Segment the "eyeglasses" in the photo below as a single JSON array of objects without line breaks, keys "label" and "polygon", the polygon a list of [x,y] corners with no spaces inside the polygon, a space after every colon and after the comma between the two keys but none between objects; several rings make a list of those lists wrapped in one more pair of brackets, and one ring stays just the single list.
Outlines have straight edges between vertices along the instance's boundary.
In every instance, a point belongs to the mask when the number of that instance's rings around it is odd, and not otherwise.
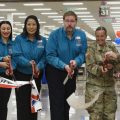
[{"label": "eyeglasses", "polygon": [[64,22],[69,23],[70,22],[71,23],[75,23],[77,21],[73,20],[69,20],[68,19],[64,20]]}]

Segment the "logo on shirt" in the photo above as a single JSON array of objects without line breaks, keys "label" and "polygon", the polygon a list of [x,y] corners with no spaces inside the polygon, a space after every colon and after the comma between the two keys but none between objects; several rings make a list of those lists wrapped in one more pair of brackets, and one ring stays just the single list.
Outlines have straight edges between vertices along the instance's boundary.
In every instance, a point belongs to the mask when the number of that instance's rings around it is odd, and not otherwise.
[{"label": "logo on shirt", "polygon": [[81,46],[82,45],[81,42],[81,37],[80,36],[76,36],[75,41],[76,39],[76,46]]},{"label": "logo on shirt", "polygon": [[44,48],[42,40],[38,40],[37,43],[37,47],[40,48]]}]

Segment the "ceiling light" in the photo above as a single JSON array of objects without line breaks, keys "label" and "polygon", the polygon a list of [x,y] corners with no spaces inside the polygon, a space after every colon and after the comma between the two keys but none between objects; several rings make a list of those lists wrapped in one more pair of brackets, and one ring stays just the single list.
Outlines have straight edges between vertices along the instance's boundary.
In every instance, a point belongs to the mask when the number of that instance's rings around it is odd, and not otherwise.
[{"label": "ceiling light", "polygon": [[80,15],[78,17],[83,18],[87,18],[91,17],[90,18],[94,16],[91,15],[87,15],[85,16],[81,15],[80,17]]},{"label": "ceiling light", "polygon": [[36,8],[32,10],[36,11],[48,11],[53,9],[50,8]]},{"label": "ceiling light", "polygon": [[76,3],[78,2],[65,2],[67,3],[63,3],[63,5],[82,5],[84,4],[80,2]]},{"label": "ceiling light", "polygon": [[22,5],[26,6],[43,6],[45,4],[41,3],[29,3],[25,4]]},{"label": "ceiling light", "polygon": [[112,4],[117,4],[115,5],[120,4],[120,2],[116,1],[117,2],[113,1],[115,2],[107,2],[107,4],[114,5]]},{"label": "ceiling light", "polygon": [[77,14],[84,14],[82,15],[86,14],[90,14],[90,12],[74,12]]},{"label": "ceiling light", "polygon": [[0,19],[2,19],[6,17],[0,16]]},{"label": "ceiling light", "polygon": [[26,18],[28,16],[19,16],[19,18]]},{"label": "ceiling light", "polygon": [[43,15],[55,14],[59,14],[56,12],[51,12],[47,13],[40,13]]},{"label": "ceiling light", "polygon": [[4,4],[0,4],[1,7],[6,5]]},{"label": "ceiling light", "polygon": [[120,17],[120,15],[119,14],[115,15],[111,14],[113,15],[110,15],[110,17]]},{"label": "ceiling light", "polygon": [[47,28],[51,27],[49,28],[53,27],[52,28],[56,26],[50,26],[52,25],[48,26],[43,26],[45,27],[49,27]]},{"label": "ceiling light", "polygon": [[13,24],[21,24],[21,22],[13,22]]},{"label": "ceiling light", "polygon": [[89,21],[96,20],[93,18],[83,18],[81,20],[85,21],[84,20],[86,21],[89,20]]},{"label": "ceiling light", "polygon": [[87,10],[87,8],[74,8],[74,10]]},{"label": "ceiling light", "polygon": [[0,11],[8,11],[6,12],[16,11],[16,9],[0,9]]},{"label": "ceiling light", "polygon": [[41,24],[45,24],[47,22],[43,21],[38,22]]},{"label": "ceiling light", "polygon": [[118,13],[119,15],[120,11],[111,11],[112,14],[117,14]]},{"label": "ceiling light", "polygon": [[111,11],[112,10],[120,9],[120,7],[110,7]]},{"label": "ceiling light", "polygon": [[54,19],[52,20],[59,21],[63,21],[63,19]]},{"label": "ceiling light", "polygon": [[85,21],[83,22],[90,23],[99,23],[95,20],[93,21]]},{"label": "ceiling light", "polygon": [[120,23],[118,26],[118,24],[114,25],[116,24],[112,25],[114,27],[118,27],[116,26],[120,27]]},{"label": "ceiling light", "polygon": [[63,18],[63,16],[47,16],[50,18]]}]

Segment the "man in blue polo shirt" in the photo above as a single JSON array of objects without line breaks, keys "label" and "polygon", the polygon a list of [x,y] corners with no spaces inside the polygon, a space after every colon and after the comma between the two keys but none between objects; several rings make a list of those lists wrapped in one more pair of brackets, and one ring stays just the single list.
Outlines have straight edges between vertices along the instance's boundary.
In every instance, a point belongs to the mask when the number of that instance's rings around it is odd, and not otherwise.
[{"label": "man in blue polo shirt", "polygon": [[[66,99],[75,91],[76,87],[76,83],[77,67],[81,66],[85,61],[85,55],[87,47],[87,41],[85,33],[81,30],[80,29],[76,29],[75,27],[77,23],[77,15],[72,11],[67,11],[63,16],[63,20],[64,26],[59,28],[51,33],[49,37],[48,42],[46,48],[46,53],[47,63],[48,63],[46,67],[46,75],[48,82],[49,93],[50,103],[51,116],[51,120],[69,120],[69,111],[70,107],[67,102]],[[69,78],[69,79],[65,85],[63,83],[67,75],[71,76]],[[73,72],[74,69],[74,74]]]}]

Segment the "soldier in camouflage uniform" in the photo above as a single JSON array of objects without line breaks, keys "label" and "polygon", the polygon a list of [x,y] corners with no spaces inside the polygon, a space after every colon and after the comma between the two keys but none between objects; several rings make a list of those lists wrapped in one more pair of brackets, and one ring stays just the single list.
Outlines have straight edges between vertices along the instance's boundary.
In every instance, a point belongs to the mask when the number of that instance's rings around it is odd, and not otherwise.
[{"label": "soldier in camouflage uniform", "polygon": [[105,59],[105,53],[109,51],[113,51],[114,53],[118,53],[117,49],[115,47],[112,43],[109,43],[106,41],[107,33],[106,29],[103,27],[98,27],[95,32],[96,37],[96,41],[88,47],[86,55],[86,59],[87,73],[88,73],[86,85],[85,100],[86,103],[91,101],[95,96],[97,93],[102,91],[102,95],[101,93],[97,101],[87,109],[90,116],[90,120],[115,120],[115,114],[117,107],[117,98],[114,86],[115,82],[114,81],[113,75],[115,66],[119,63],[115,62],[117,61],[109,60],[109,63],[104,63]]}]

